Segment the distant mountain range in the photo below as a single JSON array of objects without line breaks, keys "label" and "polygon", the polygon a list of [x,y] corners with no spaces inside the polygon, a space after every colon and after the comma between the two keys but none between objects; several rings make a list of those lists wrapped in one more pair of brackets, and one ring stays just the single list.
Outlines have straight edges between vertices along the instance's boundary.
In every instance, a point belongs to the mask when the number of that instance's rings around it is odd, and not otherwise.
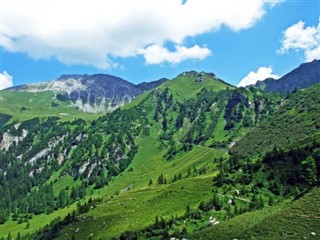
[{"label": "distant mountain range", "polygon": [[[35,115],[41,117],[57,116],[66,120],[70,120],[79,118],[88,119],[92,119],[97,114],[102,114],[112,111],[129,102],[146,91],[157,88],[167,88],[172,89],[172,93],[180,102],[193,97],[201,90],[197,86],[202,82],[202,86],[216,91],[223,89],[226,83],[230,89],[234,89],[232,85],[228,84],[220,79],[212,73],[208,73],[192,71],[186,71],[177,76],[178,81],[174,81],[164,78],[154,81],[135,84],[116,76],[106,74],[82,75],[78,74],[70,75],[62,75],[57,79],[52,81],[30,84],[14,87],[1,91],[0,100],[2,104],[0,114],[0,123],[8,121],[11,117],[11,121],[22,121],[34,118]],[[320,82],[320,60],[314,60],[314,61],[302,64],[297,68],[277,80],[269,78],[263,81],[259,81],[253,86],[265,92],[279,92],[283,94],[291,93],[296,89],[305,88]],[[182,79],[191,77],[194,81],[185,81]]]},{"label": "distant mountain range", "polygon": [[92,113],[101,113],[115,109],[127,102],[129,102],[137,96],[150,89],[155,88],[167,80],[166,78],[151,82],[144,82],[137,85],[130,83],[130,82],[118,77],[106,74],[98,74],[90,75],[84,74],[86,75],[63,75],[56,80],[47,82],[24,85],[11,88],[8,91],[39,92],[50,91],[55,93],[55,97],[60,101],[68,101],[76,108],[85,112]]},{"label": "distant mountain range", "polygon": [[[278,93],[265,93],[255,87],[237,88],[225,82],[211,72],[186,71],[171,80],[160,79],[154,82],[135,85],[116,77],[102,74],[92,75],[64,75],[54,81],[11,88],[0,93],[0,239],[182,239],[320,239],[320,211],[320,83],[284,96]],[[275,90],[281,91],[304,86],[301,82],[309,82],[317,68],[318,60],[301,66],[276,82],[285,83]],[[115,111],[104,114],[90,114],[84,111],[110,110],[135,97],[133,101]],[[284,82],[289,81],[293,86]]]},{"label": "distant mountain range", "polygon": [[312,85],[320,82],[320,60],[315,60],[308,63],[303,63],[297,68],[293,70],[279,79],[277,80],[272,78],[268,78],[262,81],[258,81],[254,86],[266,92],[280,92],[284,94],[290,93],[296,89],[306,88]]}]

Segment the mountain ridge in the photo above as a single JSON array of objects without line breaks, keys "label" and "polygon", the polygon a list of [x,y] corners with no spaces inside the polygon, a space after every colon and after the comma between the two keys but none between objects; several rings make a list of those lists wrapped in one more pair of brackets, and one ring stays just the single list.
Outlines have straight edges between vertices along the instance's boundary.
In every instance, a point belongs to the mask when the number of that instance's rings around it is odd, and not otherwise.
[{"label": "mountain ridge", "polygon": [[[63,239],[67,236],[74,239],[112,239],[116,237],[122,239],[166,239],[173,237],[180,239],[201,229],[224,222],[236,216],[255,211],[255,216],[263,216],[263,210],[293,198],[308,188],[317,184],[316,172],[320,170],[319,162],[320,144],[315,136],[319,136],[318,111],[320,86],[316,86],[286,96],[276,93],[266,93],[254,88],[234,88],[211,74],[190,71],[184,73],[154,89],[146,92],[121,108],[98,117],[90,122],[75,118],[69,121],[59,121],[59,116],[35,118],[24,121],[8,123],[0,129],[1,148],[0,157],[0,180],[4,187],[0,188],[0,211],[0,229],[7,238],[10,232],[14,238],[20,233],[24,239]],[[289,135],[282,136],[284,128],[296,135],[286,126],[288,117],[299,133],[296,137],[304,140],[303,145]],[[228,230],[231,234],[240,229],[235,223]],[[287,136],[292,140],[288,149],[284,148]],[[250,142],[254,133],[261,141]],[[39,100],[40,93],[34,93],[34,101]],[[254,153],[258,146],[268,152],[259,150],[259,154]],[[259,220],[249,218],[251,225]],[[300,233],[305,234],[308,229],[301,229]],[[271,143],[275,143],[280,149],[274,148]],[[42,99],[48,100],[52,95]]]},{"label": "mountain ridge", "polygon": [[320,60],[316,60],[310,61],[312,62],[303,63],[299,66],[283,76],[277,80],[272,78],[268,78],[264,80],[258,82],[252,86],[256,87],[266,92],[279,92],[285,94],[290,93],[297,89],[306,88],[313,85],[313,84],[320,83]]},{"label": "mountain ridge", "polygon": [[48,91],[54,92],[56,98],[61,101],[69,101],[73,107],[89,113],[102,113],[113,110],[127,102],[130,102],[132,99],[146,91],[158,86],[166,80],[159,80],[152,82],[136,85],[119,77],[107,74],[95,74],[91,75],[85,74],[64,74],[55,80],[18,86],[7,89],[7,91],[41,92]]}]

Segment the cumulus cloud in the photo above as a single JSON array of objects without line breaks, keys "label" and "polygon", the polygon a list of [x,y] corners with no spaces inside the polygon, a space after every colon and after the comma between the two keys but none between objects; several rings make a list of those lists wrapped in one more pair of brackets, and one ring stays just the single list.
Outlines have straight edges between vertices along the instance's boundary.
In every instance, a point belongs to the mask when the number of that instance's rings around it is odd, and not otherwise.
[{"label": "cumulus cloud", "polygon": [[14,86],[13,85],[13,77],[9,75],[6,71],[3,71],[3,73],[0,73],[0,90]]},{"label": "cumulus cloud", "polygon": [[187,59],[200,59],[200,60],[205,58],[211,54],[211,51],[207,48],[202,48],[197,45],[193,46],[194,47],[189,48],[182,46],[177,46],[175,47],[175,51],[172,52],[162,46],[157,45],[153,45],[151,46],[150,46],[145,49],[139,51],[139,53],[144,55],[146,60],[147,65],[148,64],[159,64],[165,62],[173,63],[175,64]]},{"label": "cumulus cloud", "polygon": [[320,59],[320,23],[316,26],[311,26],[305,27],[305,23],[303,21],[299,21],[299,22],[293,25],[287,29],[283,32],[283,37],[281,41],[281,47],[278,51],[278,53],[283,54],[289,52],[289,50],[304,51],[305,61],[311,61],[315,59]]},{"label": "cumulus cloud", "polygon": [[281,77],[273,73],[273,71],[271,67],[261,67],[255,72],[251,71],[247,76],[242,79],[238,85],[238,87],[243,87],[254,84],[258,81],[260,80],[264,80],[267,78],[272,78],[277,79]]},{"label": "cumulus cloud", "polygon": [[[204,54],[205,48],[196,47],[186,48],[186,41],[187,37],[195,37],[207,32],[216,31],[223,25],[234,31],[250,28],[276,3],[282,0],[276,1],[238,0],[189,0],[185,1],[177,0],[119,0],[115,1],[109,0],[54,0],[1,0],[2,12],[2,47],[11,52],[23,52],[33,59],[49,59],[53,57],[66,64],[87,64],[102,68],[112,68],[112,59],[119,57],[125,58],[143,54],[148,62],[150,58],[150,51],[155,48],[162,48],[162,54],[166,52],[167,57],[163,60],[171,62],[179,57],[184,60],[191,58],[201,59]],[[176,46],[176,53],[163,49],[167,42]],[[189,52],[198,50],[199,56]]]}]

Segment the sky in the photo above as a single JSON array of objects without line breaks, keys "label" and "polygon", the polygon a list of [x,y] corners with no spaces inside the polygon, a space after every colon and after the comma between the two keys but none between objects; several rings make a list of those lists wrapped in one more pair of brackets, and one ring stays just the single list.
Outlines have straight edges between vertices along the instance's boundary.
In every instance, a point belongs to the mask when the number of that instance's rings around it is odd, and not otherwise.
[{"label": "sky", "polygon": [[270,1],[256,0],[106,0],[0,0],[1,25],[0,34],[0,89],[30,83],[53,80],[64,74],[88,74],[103,73],[115,75],[134,83],[156,80],[165,77],[170,79],[185,71],[191,70],[212,72],[225,81],[234,85],[244,86],[269,77],[279,78],[304,62],[320,59],[320,0],[274,0]]}]

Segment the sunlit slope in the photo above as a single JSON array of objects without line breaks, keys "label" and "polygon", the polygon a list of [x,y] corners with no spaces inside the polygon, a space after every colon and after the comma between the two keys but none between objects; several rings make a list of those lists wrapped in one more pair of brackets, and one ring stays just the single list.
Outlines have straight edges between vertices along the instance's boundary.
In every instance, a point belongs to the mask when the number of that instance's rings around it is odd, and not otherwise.
[{"label": "sunlit slope", "polygon": [[54,93],[49,91],[39,92],[13,91],[6,90],[4,91],[0,91],[0,113],[5,114],[11,116],[10,122],[20,122],[28,120],[37,117],[41,118],[46,117],[59,117],[64,121],[73,120],[79,118],[90,120],[96,119],[101,115],[95,114],[86,113],[71,106],[71,103],[66,101],[65,102],[57,100],[54,96]]},{"label": "sunlit slope", "polygon": [[261,210],[247,213],[233,218],[228,221],[222,223],[200,231],[196,232],[190,236],[190,239],[205,239],[209,240],[220,239],[259,239],[263,240],[292,239],[319,239],[320,232],[319,228],[320,224],[320,188],[314,188],[302,197],[289,203],[273,207],[269,207]]},{"label": "sunlit slope", "polygon": [[178,101],[182,101],[189,98],[194,98],[201,89],[205,88],[208,90],[216,91],[216,92],[227,89],[235,89],[235,87],[225,82],[218,78],[212,73],[206,73],[202,72],[200,73],[193,71],[189,71],[191,72],[186,72],[182,73],[175,78],[159,86],[159,89],[169,88],[169,90],[173,95],[174,98]]}]

